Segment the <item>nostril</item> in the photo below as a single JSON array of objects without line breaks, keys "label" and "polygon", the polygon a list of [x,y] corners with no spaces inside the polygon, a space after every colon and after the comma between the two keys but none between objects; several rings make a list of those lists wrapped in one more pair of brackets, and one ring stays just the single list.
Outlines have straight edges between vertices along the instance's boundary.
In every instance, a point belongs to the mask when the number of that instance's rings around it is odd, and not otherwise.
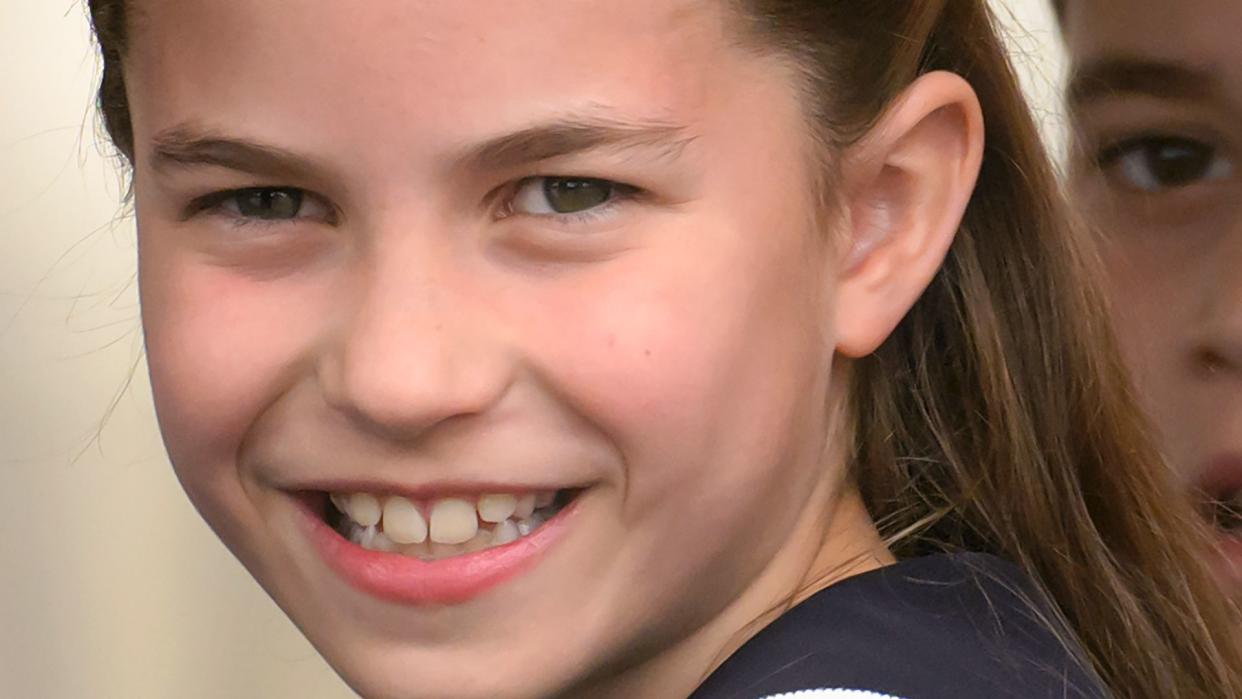
[{"label": "nostril", "polygon": [[1228,356],[1214,349],[1201,349],[1193,356],[1194,368],[1201,377],[1211,379],[1226,373],[1238,373],[1242,370],[1242,366],[1237,357]]}]

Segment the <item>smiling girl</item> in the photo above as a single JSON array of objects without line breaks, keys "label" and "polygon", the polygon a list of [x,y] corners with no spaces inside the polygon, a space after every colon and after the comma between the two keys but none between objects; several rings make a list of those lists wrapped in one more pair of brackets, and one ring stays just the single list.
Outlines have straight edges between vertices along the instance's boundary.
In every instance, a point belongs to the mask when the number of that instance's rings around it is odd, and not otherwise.
[{"label": "smiling girl", "polygon": [[100,100],[113,139],[133,168],[144,326],[160,425],[179,479],[204,518],[349,684],[366,697],[755,697],[803,689],[860,689],[908,697],[1240,697],[1229,614],[1197,559],[1207,542],[1192,514],[1171,500],[1120,377],[1077,235],[1066,226],[1047,165],[982,2],[773,0],[479,1],[90,0],[106,66]]}]

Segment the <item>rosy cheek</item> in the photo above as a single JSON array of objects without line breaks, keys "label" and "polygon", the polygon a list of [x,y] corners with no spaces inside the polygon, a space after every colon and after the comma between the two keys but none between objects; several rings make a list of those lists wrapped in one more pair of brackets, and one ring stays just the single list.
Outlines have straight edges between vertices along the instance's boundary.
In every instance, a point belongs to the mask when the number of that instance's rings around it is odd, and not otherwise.
[{"label": "rosy cheek", "polygon": [[142,261],[142,295],[144,323],[153,388],[161,422],[172,456],[179,465],[231,459],[254,419],[286,387],[280,384],[297,379],[290,372],[313,344],[326,311],[321,281],[292,282],[251,279],[230,269],[204,264],[183,255],[152,255]]},{"label": "rosy cheek", "polygon": [[[807,319],[793,317],[788,299],[807,297],[793,266],[781,264],[783,258],[768,245],[769,259],[743,245],[719,245],[714,255],[703,255],[701,247],[684,256],[665,250],[659,258],[640,256],[588,277],[576,287],[551,290],[540,301],[543,322],[533,332],[539,336],[537,362],[590,419],[599,424],[630,461],[655,460],[663,465],[713,462],[712,452],[732,450],[742,461],[761,462],[756,450],[743,457],[745,448],[768,450],[788,427],[780,425],[784,412],[808,387],[802,372],[815,367],[805,348],[813,342]],[[677,474],[663,473],[660,478],[697,478],[690,467]]]},{"label": "rosy cheek", "polygon": [[675,299],[637,296],[625,301],[602,299],[584,305],[580,315],[588,321],[560,334],[550,350],[564,359],[554,360],[563,367],[560,378],[573,387],[578,399],[594,404],[594,413],[603,421],[628,426],[639,424],[662,424],[670,428],[686,428],[687,410],[706,389],[703,373],[715,359],[707,340],[701,333],[701,318],[696,317],[697,309],[677,305]]}]

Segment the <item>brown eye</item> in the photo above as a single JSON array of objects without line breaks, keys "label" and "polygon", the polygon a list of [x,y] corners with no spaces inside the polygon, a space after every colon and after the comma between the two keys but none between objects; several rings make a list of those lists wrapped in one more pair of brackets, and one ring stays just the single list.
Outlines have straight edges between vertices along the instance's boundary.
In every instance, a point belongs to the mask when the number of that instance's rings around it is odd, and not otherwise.
[{"label": "brown eye", "polygon": [[256,188],[240,190],[234,194],[232,202],[236,209],[236,214],[244,218],[266,220],[288,220],[297,218],[302,210],[304,194],[301,190],[282,188]]},{"label": "brown eye", "polygon": [[1170,137],[1147,137],[1126,142],[1109,150],[1101,159],[1101,165],[1124,186],[1131,189],[1152,193],[1189,186],[1201,181],[1219,179],[1230,176],[1233,171],[1233,164],[1212,146],[1195,140]]},{"label": "brown eye", "polygon": [[539,216],[569,215],[589,212],[610,203],[618,196],[632,189],[618,183],[596,178],[556,177],[535,177],[522,182],[514,196],[511,208],[514,213]]}]

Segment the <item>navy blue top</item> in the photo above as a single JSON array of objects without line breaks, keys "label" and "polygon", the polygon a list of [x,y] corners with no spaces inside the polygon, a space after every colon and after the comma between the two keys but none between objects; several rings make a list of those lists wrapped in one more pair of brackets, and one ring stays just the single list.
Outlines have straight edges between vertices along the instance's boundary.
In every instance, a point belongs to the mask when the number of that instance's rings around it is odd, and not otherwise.
[{"label": "navy blue top", "polygon": [[1039,620],[1033,582],[1016,567],[996,557],[980,554],[945,554],[913,559],[835,583],[788,611],[743,645],[703,683],[690,699],[752,699],[796,691],[822,689],[857,690],[906,699],[972,699],[976,698],[1097,699],[1110,697],[1091,671]]}]

